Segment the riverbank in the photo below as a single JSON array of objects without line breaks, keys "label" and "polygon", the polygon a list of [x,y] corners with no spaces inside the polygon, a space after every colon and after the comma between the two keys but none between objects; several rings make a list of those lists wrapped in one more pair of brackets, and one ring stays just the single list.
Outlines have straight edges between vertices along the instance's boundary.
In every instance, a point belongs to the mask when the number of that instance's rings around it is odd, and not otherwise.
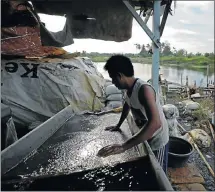
[{"label": "riverbank", "polygon": [[[210,70],[213,70],[214,68],[214,58],[210,57],[201,56],[185,57],[168,56],[166,57],[161,57],[160,60],[160,65],[164,65],[167,66],[183,68],[198,69],[206,69],[208,64],[210,66]],[[129,54],[129,58],[133,61],[131,62],[139,63],[152,64],[152,57],[142,57],[137,55],[133,56],[130,56]],[[106,62],[107,60],[110,56],[89,56],[91,55],[87,56],[91,58],[93,62]]]},{"label": "riverbank", "polygon": [[207,64],[208,66],[209,64],[210,68],[214,68],[214,57],[196,56],[192,57],[161,57],[161,65],[175,66],[182,67],[199,68],[199,69],[203,68],[207,68]]}]

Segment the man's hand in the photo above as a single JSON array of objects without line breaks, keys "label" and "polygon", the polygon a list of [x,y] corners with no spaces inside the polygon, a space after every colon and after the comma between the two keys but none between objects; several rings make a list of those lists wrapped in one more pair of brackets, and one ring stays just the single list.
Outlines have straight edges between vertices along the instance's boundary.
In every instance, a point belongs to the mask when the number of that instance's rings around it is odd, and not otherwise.
[{"label": "man's hand", "polygon": [[117,131],[121,132],[121,131],[120,127],[116,125],[117,126],[110,126],[105,128],[106,131]]},{"label": "man's hand", "polygon": [[125,151],[125,147],[124,149],[123,145],[119,144],[113,144],[115,145],[111,145],[101,148],[103,149],[100,149],[97,155],[98,156],[102,157],[106,157],[112,155],[122,153]]}]

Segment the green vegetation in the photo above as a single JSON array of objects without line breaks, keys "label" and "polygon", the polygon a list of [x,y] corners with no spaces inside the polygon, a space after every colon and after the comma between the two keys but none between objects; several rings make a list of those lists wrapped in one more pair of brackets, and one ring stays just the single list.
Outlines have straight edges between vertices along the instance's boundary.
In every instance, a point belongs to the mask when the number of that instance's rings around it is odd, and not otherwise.
[{"label": "green vegetation", "polygon": [[[123,54],[129,57],[132,61],[132,62],[137,63],[144,63],[151,64],[152,62],[152,58],[150,57],[141,57],[137,55],[136,56],[134,55],[130,56],[127,54]],[[111,55],[109,56],[99,56],[101,55],[95,56],[96,55],[90,56],[92,55],[88,54],[86,56],[92,59],[93,62],[106,62]]]},{"label": "green vegetation", "polygon": [[199,66],[207,66],[209,64],[214,64],[214,55],[213,57],[199,56],[191,56],[193,57],[185,56],[163,56],[165,57],[161,57],[161,62],[165,63],[166,64],[189,64]]},{"label": "green vegetation", "polygon": [[[170,43],[166,42],[161,44],[160,57],[160,65],[164,65],[173,67],[182,68],[192,69],[198,71],[202,71],[202,70],[207,68],[208,64],[209,66],[209,74],[212,74],[214,71],[214,53],[207,53],[203,54],[199,53],[193,54],[195,53],[188,53],[186,50],[182,49],[177,50],[174,46],[171,50],[171,48]],[[141,51],[137,54],[123,54],[129,57],[134,63],[151,64],[152,62],[151,46],[149,44],[145,45],[135,44],[137,49]],[[113,55],[114,54],[106,53],[90,53],[82,52],[82,56],[86,56],[92,59],[93,62],[106,62],[109,57]]]},{"label": "green vegetation", "polygon": [[[166,65],[175,67],[188,68],[193,69],[200,70],[203,68],[207,68],[207,65],[210,65],[210,70],[214,70],[214,53],[203,53],[205,54],[199,53],[189,53],[184,49],[180,49],[178,50],[174,47],[171,48],[171,46],[169,42],[163,42],[165,43],[161,43],[160,54],[160,64],[162,65]],[[132,61],[132,62],[141,63],[151,64],[152,62],[152,49],[150,44],[145,45],[136,44],[135,43],[136,49],[140,51],[138,54],[123,54],[129,57]],[[88,53],[84,51],[83,50],[82,55],[82,56],[86,56],[92,59],[93,62],[103,62],[107,61],[108,58],[114,54],[106,53]]]},{"label": "green vegetation", "polygon": [[199,109],[194,111],[192,114],[194,118],[195,117],[199,120],[203,120],[208,119],[212,116],[211,115],[214,111],[214,100],[210,98],[207,98],[197,101],[200,105]]},{"label": "green vegetation", "polygon": [[166,56],[165,57],[161,57],[161,59],[160,64],[166,66],[179,68],[192,70],[201,72],[205,75],[207,75],[207,67],[209,64],[209,71],[208,75],[210,75],[214,74],[214,56],[210,58],[209,57],[201,56],[186,57],[187,56],[182,57],[172,56],[174,57]]},{"label": "green vegetation", "polygon": [[[183,67],[187,66],[187,64],[195,68],[206,68],[209,63],[210,67],[214,67],[214,58],[210,58],[203,56],[193,56],[192,58],[186,57],[169,56],[165,56],[160,58],[160,64],[162,65],[175,66],[179,66]],[[152,62],[152,57],[142,57],[138,55],[133,56],[133,55],[129,57],[132,61],[138,63],[142,63],[151,64]],[[86,56],[90,57],[91,58],[93,62],[105,62],[111,55],[110,56],[106,56],[94,55],[87,54]],[[127,55],[128,57],[128,54],[124,54]]]},{"label": "green vegetation", "polygon": [[[204,120],[208,120],[211,116],[212,112],[213,114],[215,110],[214,107],[215,105],[214,100],[215,99],[207,97],[209,98],[199,99],[193,100],[199,103],[199,108],[196,110],[192,111],[191,115],[195,118],[200,121]],[[184,101],[187,98],[186,95],[185,95],[179,94],[181,95],[176,95],[172,98],[173,104]],[[201,89],[197,89],[201,96],[202,95],[202,91]]]}]

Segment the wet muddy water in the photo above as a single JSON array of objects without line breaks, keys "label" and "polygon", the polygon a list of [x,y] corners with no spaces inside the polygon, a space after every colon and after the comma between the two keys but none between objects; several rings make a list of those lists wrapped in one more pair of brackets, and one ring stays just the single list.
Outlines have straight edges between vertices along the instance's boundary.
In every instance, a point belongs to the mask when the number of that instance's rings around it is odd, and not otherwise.
[{"label": "wet muddy water", "polygon": [[[124,153],[104,158],[99,157],[96,155],[99,149],[107,145],[112,144],[121,143],[128,139],[131,135],[130,131],[126,122],[123,123],[121,133],[117,132],[109,132],[104,130],[106,126],[115,125],[118,121],[120,117],[120,114],[107,114],[102,116],[84,115],[72,118],[63,126],[37,150],[28,158],[26,159],[13,169],[3,176],[9,177],[20,176],[25,178],[43,176],[52,176],[61,174],[62,175],[74,173],[77,177],[71,176],[73,181],[71,187],[75,190],[84,189],[86,183],[90,182],[90,178],[94,179],[93,184],[88,184],[90,189],[97,190],[102,185],[97,186],[95,181],[100,183],[107,177],[107,182],[117,181],[122,177],[127,178],[126,182],[127,190],[129,187],[129,180],[131,183],[131,180],[124,176],[133,177],[136,173],[135,167],[128,167],[123,170],[108,170],[108,176],[105,176],[105,169],[99,169],[105,166],[111,167],[119,163],[125,162],[139,156],[138,152],[134,148],[129,150]],[[111,189],[119,187],[120,189],[124,189],[125,185],[118,182],[117,186],[109,184],[105,182],[105,186],[111,188]],[[96,174],[91,171],[89,174],[82,172],[98,168]],[[146,167],[144,167],[145,172],[148,172]]]},{"label": "wet muddy water", "polygon": [[110,191],[115,190],[120,191],[137,190],[135,191],[149,190],[153,190],[155,191],[159,189],[159,185],[156,181],[155,175],[151,169],[150,163],[148,157],[143,157],[145,158],[138,159],[131,162],[127,162],[113,166],[106,166],[85,171],[72,173],[73,174],[48,177],[38,178],[34,180],[23,180],[22,182],[18,182],[3,184],[2,187],[5,190],[54,190],[52,191],[61,190],[84,191],[88,190],[97,191]]}]

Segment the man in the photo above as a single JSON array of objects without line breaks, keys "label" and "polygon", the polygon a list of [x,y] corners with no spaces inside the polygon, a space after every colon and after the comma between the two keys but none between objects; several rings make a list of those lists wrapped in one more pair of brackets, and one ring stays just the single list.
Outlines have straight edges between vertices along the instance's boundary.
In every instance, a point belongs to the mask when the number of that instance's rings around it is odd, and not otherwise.
[{"label": "man", "polygon": [[118,89],[127,90],[125,102],[121,116],[119,121],[117,125],[105,128],[106,130],[113,131],[121,131],[120,127],[127,116],[130,110],[138,127],[140,128],[139,132],[134,135],[123,144],[115,144],[107,146],[98,151],[98,156],[105,157],[112,155],[121,153],[145,141],[147,141],[165,172],[167,171],[168,147],[169,136],[168,127],[163,111],[162,106],[160,105],[158,96],[153,87],[149,84],[145,82],[140,79],[134,77],[134,71],[133,66],[129,58],[121,55],[115,55],[109,59],[104,67],[104,69],[108,71],[109,75],[112,80],[112,82]]}]

